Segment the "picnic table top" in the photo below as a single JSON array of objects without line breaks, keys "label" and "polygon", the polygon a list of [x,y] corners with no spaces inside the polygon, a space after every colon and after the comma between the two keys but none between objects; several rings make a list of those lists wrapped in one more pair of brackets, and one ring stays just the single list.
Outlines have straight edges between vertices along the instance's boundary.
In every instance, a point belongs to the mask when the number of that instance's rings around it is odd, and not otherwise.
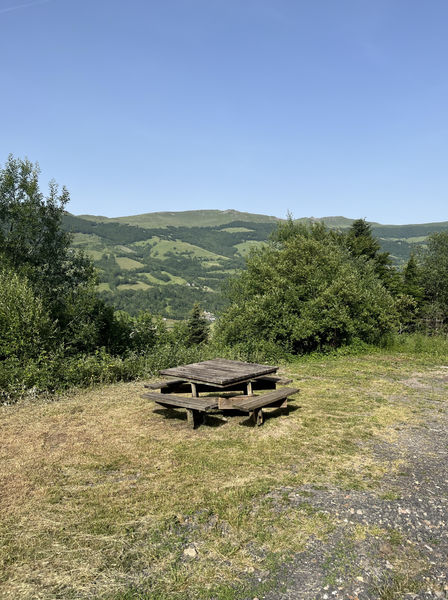
[{"label": "picnic table top", "polygon": [[218,358],[201,362],[161,370],[160,374],[168,376],[182,378],[190,382],[195,382],[211,384],[220,387],[225,387],[237,383],[248,381],[252,379],[278,371],[278,367]]}]

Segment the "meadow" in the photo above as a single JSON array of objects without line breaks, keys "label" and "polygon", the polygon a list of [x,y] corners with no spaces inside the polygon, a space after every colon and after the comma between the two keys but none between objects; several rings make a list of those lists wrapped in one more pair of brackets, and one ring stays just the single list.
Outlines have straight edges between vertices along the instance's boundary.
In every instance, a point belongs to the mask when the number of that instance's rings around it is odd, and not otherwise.
[{"label": "meadow", "polygon": [[[376,444],[396,445],[398,432],[424,426],[426,406],[436,403],[441,415],[447,411],[447,340],[410,339],[399,348],[356,354],[313,355],[281,366],[281,372],[291,377],[300,391],[292,401],[288,416],[272,410],[262,428],[249,427],[243,415],[224,419],[217,414],[195,431],[188,428],[182,412],[154,410],[154,405],[141,398],[142,382],[113,384],[0,408],[1,447],[0,452],[0,597],[7,599],[97,598],[111,600],[199,599],[236,600],[268,594],[280,585],[278,577],[282,567],[306,549],[311,540],[319,540],[324,546],[338,525],[330,510],[315,509],[309,501],[292,502],[294,489],[367,491],[386,503],[397,502],[394,489],[384,482],[406,469],[406,458],[391,461],[373,451]],[[353,534],[357,539],[394,540],[392,561],[399,586],[397,594],[377,594],[384,600],[415,589],[415,577],[424,572],[425,564],[399,560],[408,547],[404,536],[385,526],[359,524]],[[359,572],[344,570],[344,577],[355,579]],[[406,569],[414,569],[412,581]]]}]

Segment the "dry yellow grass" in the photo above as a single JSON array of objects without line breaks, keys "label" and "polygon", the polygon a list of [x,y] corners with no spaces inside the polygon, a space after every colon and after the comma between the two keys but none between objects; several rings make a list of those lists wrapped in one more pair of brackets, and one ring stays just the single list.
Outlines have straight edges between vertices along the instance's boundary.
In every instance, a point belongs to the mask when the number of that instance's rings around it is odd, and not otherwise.
[{"label": "dry yellow grass", "polygon": [[[287,506],[281,511],[269,500],[269,491],[305,484],[368,488],[380,480],[387,467],[372,458],[364,442],[374,436],[392,435],[394,426],[418,420],[421,389],[408,383],[417,370],[419,382],[431,381],[435,366],[414,358],[381,355],[331,359],[290,365],[287,370],[301,390],[289,415],[269,418],[261,429],[244,426],[243,417],[231,417],[224,423],[218,415],[196,431],[187,428],[185,419],[166,411],[154,411],[154,405],[140,398],[142,383],[120,384],[74,393],[53,402],[40,401],[0,409],[0,598],[10,599],[93,598],[209,598],[213,588],[218,598],[233,598],[230,584],[304,547],[309,535],[325,536],[333,526],[327,515]],[[198,552],[195,558],[187,558],[183,551],[191,545]],[[429,393],[442,396],[446,391],[434,387]],[[148,595],[138,596],[132,591],[140,586]]]}]

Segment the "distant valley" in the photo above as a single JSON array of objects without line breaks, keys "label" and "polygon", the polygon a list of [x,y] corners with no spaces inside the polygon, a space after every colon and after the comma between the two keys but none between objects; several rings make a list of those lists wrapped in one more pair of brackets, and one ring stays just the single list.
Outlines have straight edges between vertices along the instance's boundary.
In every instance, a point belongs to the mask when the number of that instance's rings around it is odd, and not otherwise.
[{"label": "distant valley", "polygon": [[[180,212],[161,212],[115,218],[87,215],[76,216],[65,214],[64,227],[73,234],[74,246],[84,249],[92,258],[99,272],[100,281],[99,290],[104,299],[119,308],[135,315],[140,310],[149,310],[167,318],[184,319],[194,303],[199,300],[204,309],[216,314],[225,304],[220,290],[229,276],[244,267],[245,257],[252,247],[265,243],[272,231],[281,220],[276,217],[229,210],[200,210]],[[398,265],[404,264],[412,251],[424,246],[426,237],[435,231],[448,230],[448,222],[407,225],[386,225],[372,223],[373,233]],[[331,228],[346,229],[353,221],[344,217],[326,217],[322,219],[302,218],[302,222],[321,221]]]}]

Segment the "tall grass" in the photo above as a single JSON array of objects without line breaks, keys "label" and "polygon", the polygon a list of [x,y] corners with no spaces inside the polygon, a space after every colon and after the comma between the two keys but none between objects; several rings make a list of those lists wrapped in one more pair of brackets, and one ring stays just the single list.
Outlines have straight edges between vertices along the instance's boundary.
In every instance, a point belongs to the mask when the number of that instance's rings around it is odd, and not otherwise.
[{"label": "tall grass", "polygon": [[382,340],[382,347],[390,351],[414,354],[425,354],[442,359],[448,359],[448,335],[441,334],[430,336],[420,333],[414,333],[410,334],[393,334],[386,337]]}]

